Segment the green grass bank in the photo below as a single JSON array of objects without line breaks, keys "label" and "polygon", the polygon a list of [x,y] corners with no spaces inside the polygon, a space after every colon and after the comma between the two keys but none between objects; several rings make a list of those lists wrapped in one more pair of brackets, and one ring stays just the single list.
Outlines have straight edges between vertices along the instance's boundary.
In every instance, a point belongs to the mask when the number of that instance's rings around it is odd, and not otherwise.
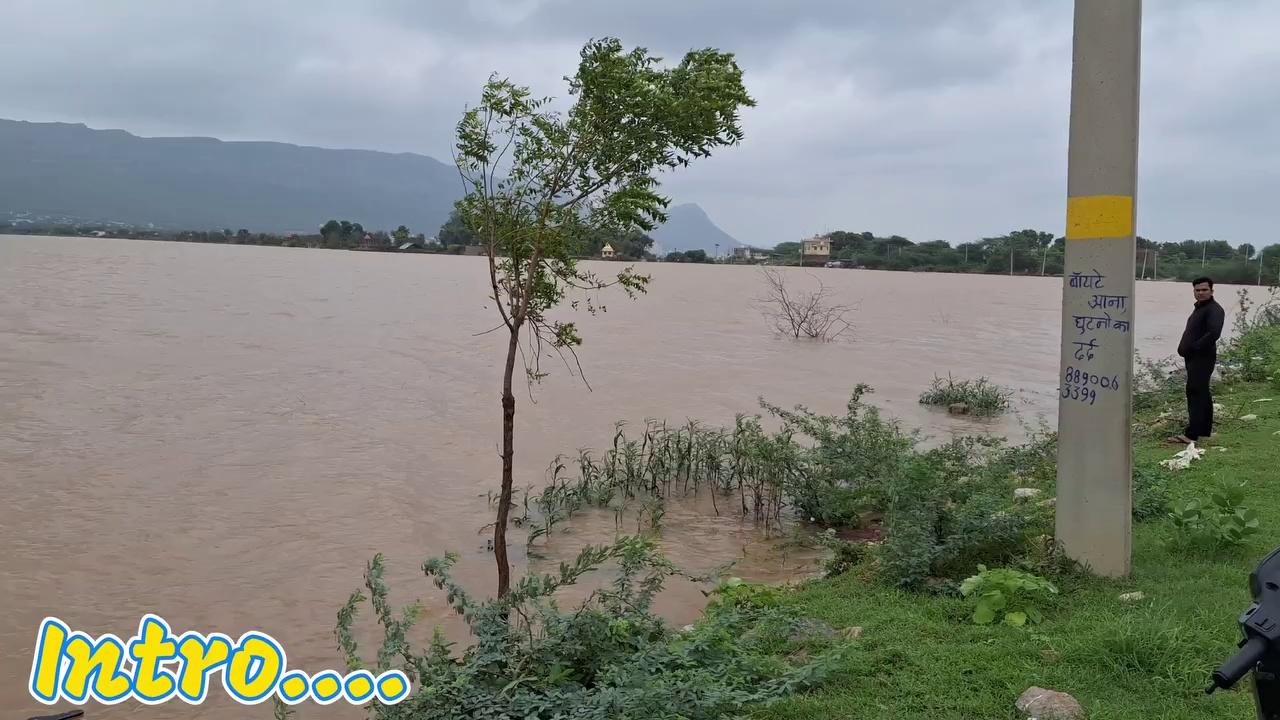
[{"label": "green grass bank", "polygon": [[[1241,366],[1215,388],[1219,422],[1202,458],[1175,472],[1159,465],[1181,448],[1163,443],[1181,420],[1176,378],[1151,391],[1135,413],[1135,468],[1165,484],[1170,509],[1192,498],[1203,498],[1221,484],[1245,484],[1243,504],[1258,513],[1259,531],[1235,547],[1178,543],[1173,520],[1164,511],[1134,523],[1133,572],[1126,580],[1107,580],[1071,573],[1052,578],[1061,592],[1039,602],[1044,622],[1023,627],[973,624],[971,601],[954,595],[902,590],[871,581],[857,568],[836,577],[807,583],[782,601],[837,627],[862,626],[858,652],[851,654],[826,686],[753,713],[753,717],[778,720],[822,718],[919,718],[964,720],[1019,717],[1013,702],[1028,686],[1039,686],[1072,694],[1091,720],[1215,719],[1238,720],[1254,717],[1250,682],[1242,681],[1234,691],[1204,695],[1211,670],[1236,650],[1238,615],[1250,602],[1246,576],[1280,541],[1280,387],[1273,386],[1280,349],[1280,331],[1262,327],[1235,341]],[[1120,600],[1120,594],[1142,592],[1143,600]]]}]

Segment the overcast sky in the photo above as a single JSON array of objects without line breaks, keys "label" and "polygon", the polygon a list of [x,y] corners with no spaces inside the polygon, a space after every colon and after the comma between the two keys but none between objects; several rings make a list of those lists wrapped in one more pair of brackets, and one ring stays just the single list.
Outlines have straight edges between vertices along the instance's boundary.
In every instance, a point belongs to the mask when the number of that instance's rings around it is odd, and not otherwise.
[{"label": "overcast sky", "polygon": [[[544,94],[562,96],[583,41],[608,34],[675,60],[690,47],[713,46],[736,53],[758,107],[744,113],[745,142],[665,181],[676,202],[699,202],[719,225],[744,242],[766,245],[838,229],[960,242],[1028,226],[1063,232],[1073,4],[1068,0],[830,0],[784,3],[773,0],[474,0],[470,2],[291,0],[0,0],[0,117],[125,129],[140,135],[195,135],[423,153],[448,161],[454,123],[493,70]],[[1269,0],[1149,0],[1145,3],[1138,233],[1162,241],[1193,237],[1271,244],[1280,185],[1280,2]]]}]

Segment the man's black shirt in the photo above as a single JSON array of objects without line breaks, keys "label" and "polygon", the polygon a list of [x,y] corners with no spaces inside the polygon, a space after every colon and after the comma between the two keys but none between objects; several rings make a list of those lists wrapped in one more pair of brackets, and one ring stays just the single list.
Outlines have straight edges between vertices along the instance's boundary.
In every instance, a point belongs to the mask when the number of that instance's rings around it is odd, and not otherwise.
[{"label": "man's black shirt", "polygon": [[1195,308],[1189,318],[1177,350],[1180,356],[1190,359],[1201,359],[1216,358],[1216,344],[1222,332],[1225,316],[1224,309],[1212,298],[1195,303]]}]

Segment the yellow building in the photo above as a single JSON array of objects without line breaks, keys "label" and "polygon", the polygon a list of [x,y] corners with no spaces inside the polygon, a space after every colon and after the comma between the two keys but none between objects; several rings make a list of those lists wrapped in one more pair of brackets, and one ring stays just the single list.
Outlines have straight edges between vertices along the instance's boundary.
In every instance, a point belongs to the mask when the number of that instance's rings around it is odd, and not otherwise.
[{"label": "yellow building", "polygon": [[802,265],[811,265],[822,266],[830,259],[831,247],[829,238],[825,236],[814,236],[813,238],[802,241]]}]

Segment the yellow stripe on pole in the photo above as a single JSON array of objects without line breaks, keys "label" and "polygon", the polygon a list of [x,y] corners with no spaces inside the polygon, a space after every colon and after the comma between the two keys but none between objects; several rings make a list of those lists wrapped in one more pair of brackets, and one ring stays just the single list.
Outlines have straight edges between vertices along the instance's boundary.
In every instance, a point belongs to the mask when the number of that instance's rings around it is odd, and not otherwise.
[{"label": "yellow stripe on pole", "polygon": [[1095,196],[1068,197],[1066,240],[1128,237],[1134,234],[1133,214],[1133,197],[1117,195],[1093,195]]}]

